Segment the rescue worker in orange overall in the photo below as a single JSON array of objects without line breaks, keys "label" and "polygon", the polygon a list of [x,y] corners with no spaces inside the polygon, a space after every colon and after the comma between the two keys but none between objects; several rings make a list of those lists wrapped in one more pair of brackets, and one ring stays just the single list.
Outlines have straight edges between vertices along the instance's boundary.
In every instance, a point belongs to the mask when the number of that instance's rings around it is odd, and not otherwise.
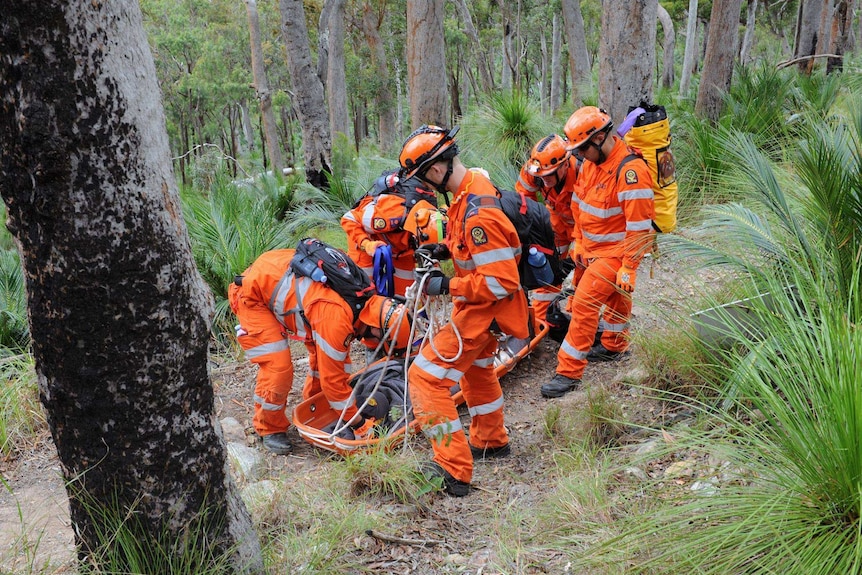
[{"label": "rescue worker in orange overall", "polygon": [[[573,198],[572,209],[575,220],[575,262],[585,264],[586,269],[570,302],[572,317],[568,331],[558,353],[558,364],[555,376],[540,389],[544,397],[559,397],[577,388],[589,361],[607,361],[624,357],[629,347],[629,325],[632,303],[631,293],[635,289],[637,268],[643,256],[652,246],[654,206],[651,176],[645,161],[639,157],[630,157],[634,152],[622,139],[611,133],[613,124],[609,115],[599,108],[588,106],[575,111],[568,120],[564,129],[571,149],[583,157],[578,194]],[[604,305],[601,342],[593,347],[602,306]]]},{"label": "rescue worker in orange overall", "polygon": [[[551,134],[536,143],[531,152],[530,157],[522,168],[515,186],[516,191],[544,204],[549,211],[557,249],[563,262],[571,262],[569,251],[573,238],[574,218],[572,214],[571,202],[578,182],[578,160],[572,156],[565,139],[556,134]],[[536,319],[544,322],[549,306],[561,291],[561,287],[548,286],[531,291],[530,296]],[[575,267],[575,275],[572,285],[576,285],[585,268],[570,263],[568,268]]]},{"label": "rescue worker in orange overall", "polygon": [[[453,306],[451,320],[434,336],[433,345],[425,345],[408,371],[408,386],[416,419],[432,443],[434,459],[423,467],[423,472],[428,478],[441,477],[447,494],[460,497],[469,494],[474,460],[508,455],[510,451],[508,434],[504,426],[503,393],[493,365],[498,340],[490,328],[495,321],[502,332],[521,338],[528,337],[528,303],[519,281],[518,264],[522,245],[514,227],[501,209],[474,206],[470,202],[496,199],[496,188],[479,170],[467,170],[458,157],[458,148],[454,138],[458,128],[451,130],[425,124],[407,138],[399,155],[403,175],[418,177],[444,194],[450,193],[455,196],[448,210],[448,225],[445,244],[424,247],[436,260],[452,258],[456,275],[451,279],[438,270],[422,280],[427,295],[452,294]],[[450,387],[459,383],[471,417],[469,443],[450,394]],[[459,356],[459,336],[463,346]]]},{"label": "rescue worker in orange overall", "polygon": [[360,199],[340,220],[348,239],[348,254],[379,286],[383,283],[374,278],[374,258],[377,251],[388,246],[391,251],[392,274],[393,286],[384,294],[404,296],[407,288],[414,283],[414,251],[411,243],[412,235],[403,229],[405,220],[414,217],[418,210],[436,208],[436,194],[426,189],[416,180],[401,180],[395,172],[384,172],[375,182],[371,191]]},{"label": "rescue worker in orange overall", "polygon": [[305,342],[310,365],[303,389],[303,400],[322,391],[333,409],[343,413],[342,418],[353,430],[356,437],[362,437],[372,430],[373,421],[359,415],[348,381],[351,373],[350,344],[354,338],[362,338],[366,345],[376,345],[387,330],[396,337],[395,348],[407,349],[410,329],[408,314],[392,299],[372,294],[354,321],[354,312],[346,301],[328,285],[296,274],[289,266],[296,250],[280,249],[263,253],[229,288],[229,303],[239,322],[236,328],[238,340],[248,359],[259,367],[254,394],[253,426],[258,435],[262,436],[264,447],[277,454],[287,454],[292,450],[287,434],[290,423],[285,413],[287,398],[292,386],[294,371],[288,338]]}]

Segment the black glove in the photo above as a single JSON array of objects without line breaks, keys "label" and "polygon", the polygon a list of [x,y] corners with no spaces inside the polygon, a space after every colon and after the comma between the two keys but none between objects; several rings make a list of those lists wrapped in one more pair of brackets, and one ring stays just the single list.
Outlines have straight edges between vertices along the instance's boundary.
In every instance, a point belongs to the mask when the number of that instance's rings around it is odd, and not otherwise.
[{"label": "black glove", "polygon": [[560,260],[560,270],[564,277],[573,271],[575,267],[575,262],[569,257]]},{"label": "black glove", "polygon": [[420,264],[424,261],[422,257],[433,259],[438,261],[442,260],[451,259],[451,254],[449,249],[445,244],[437,243],[423,245],[416,249],[415,252],[416,259]]},{"label": "black glove", "polygon": [[424,293],[427,295],[441,295],[449,293],[449,278],[443,274],[440,270],[435,270],[430,272],[429,276],[424,285]]}]

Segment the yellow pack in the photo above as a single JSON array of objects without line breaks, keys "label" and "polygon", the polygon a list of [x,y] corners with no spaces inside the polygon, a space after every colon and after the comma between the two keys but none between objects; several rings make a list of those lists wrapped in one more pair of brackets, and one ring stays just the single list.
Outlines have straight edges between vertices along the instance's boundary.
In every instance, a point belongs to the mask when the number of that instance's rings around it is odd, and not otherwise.
[{"label": "yellow pack", "polygon": [[678,188],[675,173],[675,161],[670,148],[671,144],[670,124],[664,106],[641,103],[641,107],[646,111],[637,117],[633,127],[625,134],[624,139],[627,144],[640,152],[648,165],[653,179],[655,214],[654,226],[659,232],[668,233],[676,228],[677,218]]}]

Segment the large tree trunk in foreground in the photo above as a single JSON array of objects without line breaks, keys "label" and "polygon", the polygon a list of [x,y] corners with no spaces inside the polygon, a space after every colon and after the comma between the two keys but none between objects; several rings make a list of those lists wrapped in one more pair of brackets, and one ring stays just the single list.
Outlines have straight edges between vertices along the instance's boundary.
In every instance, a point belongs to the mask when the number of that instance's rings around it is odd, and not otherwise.
[{"label": "large tree trunk in foreground", "polygon": [[657,11],[658,0],[605,0],[602,4],[602,30],[599,53],[599,103],[617,124],[627,115],[629,107],[638,105],[641,101],[652,101],[652,80],[654,76]]},{"label": "large tree trunk in foreground", "polygon": [[730,87],[735,59],[737,54],[739,17],[741,8],[741,0],[714,0],[710,20],[710,28],[703,68],[695,106],[695,113],[700,118],[705,118],[717,123],[721,113],[723,96]]},{"label": "large tree trunk in foreground", "polygon": [[[81,560],[88,560],[103,541],[106,518],[130,512],[126,526],[139,542],[180,543],[189,538],[215,556],[228,554],[233,572],[263,573],[260,548],[249,517],[230,478],[225,447],[214,420],[213,390],[207,373],[207,349],[210,336],[211,297],[194,265],[175,183],[156,74],[136,1],[83,2],[15,0],[5,3],[0,26],[0,159],[0,190],[8,208],[8,224],[19,245],[26,281],[33,350],[40,394],[68,487],[71,517]],[[198,533],[188,527],[202,520]]]},{"label": "large tree trunk in foreground", "polygon": [[323,189],[328,187],[328,181],[325,174],[331,172],[331,151],[330,128],[328,118],[328,109],[325,104],[323,83],[317,75],[312,62],[304,9],[302,0],[280,0],[280,10],[289,71],[295,94],[295,103],[302,134],[306,180],[316,187]]}]

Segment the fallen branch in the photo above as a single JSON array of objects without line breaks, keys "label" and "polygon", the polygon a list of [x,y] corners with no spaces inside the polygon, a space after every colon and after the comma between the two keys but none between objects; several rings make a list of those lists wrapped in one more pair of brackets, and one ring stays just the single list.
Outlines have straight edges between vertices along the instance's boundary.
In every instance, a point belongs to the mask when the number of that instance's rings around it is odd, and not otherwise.
[{"label": "fallen branch", "polygon": [[440,541],[428,539],[409,539],[385,534],[369,529],[365,531],[367,535],[379,540],[387,542],[409,545],[425,546],[428,545],[437,545],[448,546],[444,541]]},{"label": "fallen branch", "polygon": [[780,62],[776,65],[776,69],[781,69],[799,62],[819,58],[837,58],[841,59],[844,56],[837,54],[815,54],[813,55],[809,55],[782,62]]}]

